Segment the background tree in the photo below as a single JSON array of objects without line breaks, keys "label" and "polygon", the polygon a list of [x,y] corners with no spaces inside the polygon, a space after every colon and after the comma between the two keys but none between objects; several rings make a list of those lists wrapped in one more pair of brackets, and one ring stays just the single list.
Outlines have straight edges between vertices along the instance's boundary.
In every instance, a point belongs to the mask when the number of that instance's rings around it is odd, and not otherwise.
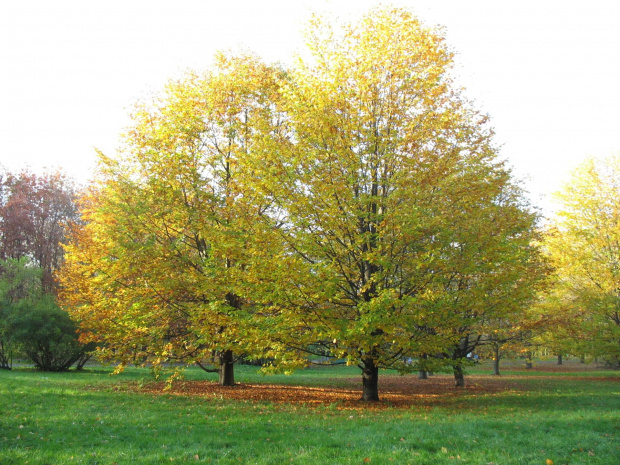
[{"label": "background tree", "polygon": [[73,183],[60,171],[37,175],[28,171],[23,171],[17,174],[5,173],[0,179],[0,259],[20,259],[27,256],[35,265],[43,269],[42,281],[44,291],[55,293],[56,287],[54,272],[62,264],[63,252],[61,245],[65,238],[66,225],[77,220],[78,216],[75,200],[76,195]]},{"label": "background tree", "polygon": [[556,286],[551,295],[547,296],[546,305],[549,318],[570,323],[559,326],[556,339],[564,339],[565,335],[572,333],[578,328],[578,338],[574,349],[593,357],[600,357],[615,366],[620,366],[620,157],[615,156],[607,159],[589,159],[574,172],[572,178],[558,195],[560,206],[555,223],[546,238],[545,245],[556,271]]},{"label": "background tree", "polygon": [[[455,382],[458,387],[464,386],[463,363],[480,346],[494,342],[506,341],[527,324],[527,309],[536,301],[537,293],[544,285],[547,268],[538,248],[539,238],[536,227],[537,217],[530,209],[520,189],[509,182],[509,172],[494,173],[507,178],[495,182],[486,189],[486,194],[473,203],[471,198],[466,200],[466,214],[455,229],[452,243],[450,265],[444,281],[447,297],[444,304],[449,311],[455,323],[452,330],[459,341],[444,355],[452,360]],[[471,179],[469,186],[477,190],[476,181]]]}]

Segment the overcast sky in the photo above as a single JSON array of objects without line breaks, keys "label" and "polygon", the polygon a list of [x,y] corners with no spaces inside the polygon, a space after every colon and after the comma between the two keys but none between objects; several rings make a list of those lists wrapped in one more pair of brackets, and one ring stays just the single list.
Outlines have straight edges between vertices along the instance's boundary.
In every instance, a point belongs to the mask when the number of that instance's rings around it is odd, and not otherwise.
[{"label": "overcast sky", "polygon": [[[133,102],[161,89],[165,82],[189,68],[207,68],[216,50],[247,48],[269,61],[287,62],[303,40],[300,33],[313,10],[347,20],[382,2],[367,0],[260,1],[234,0],[215,2],[204,0],[96,0],[56,1],[0,0],[0,164],[13,172],[27,166],[40,173],[45,167],[60,167],[79,181],[86,181],[96,161],[95,147],[113,155]],[[410,7],[428,26],[444,25],[449,45],[457,52],[457,79],[480,110],[489,114],[504,155],[531,194],[532,201],[550,212],[548,193],[557,190],[573,168],[588,155],[605,156],[620,150],[620,0],[561,1],[433,0],[390,1],[392,5]]]}]

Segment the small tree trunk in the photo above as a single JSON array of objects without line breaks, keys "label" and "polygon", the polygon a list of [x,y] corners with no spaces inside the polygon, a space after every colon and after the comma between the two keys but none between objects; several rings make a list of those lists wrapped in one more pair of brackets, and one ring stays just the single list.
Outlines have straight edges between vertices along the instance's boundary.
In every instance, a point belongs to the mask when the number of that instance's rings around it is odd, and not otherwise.
[{"label": "small tree trunk", "polygon": [[472,350],[469,343],[469,335],[465,335],[453,349],[451,356],[453,365],[453,372],[455,380],[455,387],[464,387],[465,385],[464,375],[463,368],[463,362],[466,358],[468,353]]},{"label": "small tree trunk", "polygon": [[76,367],[74,368],[78,371],[82,371],[84,367],[87,362],[91,357],[91,353],[85,353],[80,356],[76,362]]},{"label": "small tree trunk", "polygon": [[533,368],[532,357],[532,353],[530,352],[529,351],[526,355],[525,364],[525,368],[527,369],[531,369]]},{"label": "small tree trunk", "polygon": [[493,361],[493,373],[495,376],[499,376],[501,375],[500,368],[500,362],[499,358],[495,357]]},{"label": "small tree trunk", "polygon": [[373,358],[368,358],[363,361],[362,367],[361,365],[363,382],[363,391],[361,399],[363,401],[379,401],[378,390],[378,368],[375,364]]},{"label": "small tree trunk", "polygon": [[465,382],[463,370],[462,366],[460,363],[456,363],[458,364],[455,364],[453,370],[455,381],[455,387],[465,387]]},{"label": "small tree trunk", "polygon": [[563,365],[563,357],[561,353],[558,353],[557,358],[557,365]]},{"label": "small tree trunk", "polygon": [[227,350],[220,354],[219,359],[220,364],[218,372],[219,374],[219,384],[223,386],[232,386],[235,384],[234,377],[234,361],[233,354],[232,350]]},{"label": "small tree trunk", "polygon": [[493,368],[494,372],[493,373],[494,375],[499,376],[501,375],[500,370],[500,353],[499,346],[498,344],[494,344],[494,351]]},{"label": "small tree trunk", "polygon": [[[428,379],[429,372],[424,369],[420,369],[419,372],[419,379]],[[421,361],[423,360],[427,360],[428,358],[428,354],[423,354],[420,361],[422,366],[425,367],[426,363]]]},{"label": "small tree trunk", "polygon": [[4,341],[0,337],[0,369],[12,370],[12,352],[8,346],[8,342],[5,347]]}]

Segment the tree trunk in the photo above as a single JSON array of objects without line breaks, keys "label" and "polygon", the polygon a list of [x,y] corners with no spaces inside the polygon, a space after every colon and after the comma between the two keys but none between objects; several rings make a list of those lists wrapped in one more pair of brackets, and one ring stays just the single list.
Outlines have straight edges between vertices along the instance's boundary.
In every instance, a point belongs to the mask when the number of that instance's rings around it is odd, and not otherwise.
[{"label": "tree trunk", "polygon": [[493,363],[494,375],[499,376],[501,375],[500,370],[500,355],[499,346],[495,344],[494,349],[494,358]]},{"label": "tree trunk", "polygon": [[558,353],[557,358],[557,365],[563,365],[563,357],[561,353]]},{"label": "tree trunk", "polygon": [[218,372],[219,374],[219,384],[223,386],[232,386],[235,384],[234,377],[234,361],[233,354],[232,350],[227,350],[220,354],[219,359],[220,364]]},{"label": "tree trunk", "polygon": [[453,372],[455,380],[455,387],[465,387],[465,384],[463,368],[463,362],[466,358],[468,354],[474,348],[470,346],[469,335],[465,335],[453,349],[451,356],[453,365]]},{"label": "tree trunk", "polygon": [[87,362],[91,357],[91,356],[90,352],[86,354],[82,354],[75,363],[76,363],[75,370],[79,371],[83,370],[84,367]]},{"label": "tree trunk", "polygon": [[361,365],[363,382],[363,391],[361,399],[363,401],[379,401],[378,390],[378,368],[375,364],[373,359],[368,358],[363,361],[362,367]]},{"label": "tree trunk", "polygon": [[465,387],[465,382],[463,370],[462,366],[460,363],[456,363],[458,364],[455,364],[453,370],[455,381],[455,387]]},{"label": "tree trunk", "polygon": [[533,368],[532,357],[532,353],[530,352],[529,351],[526,355],[525,364],[525,368],[527,369],[531,369]]},{"label": "tree trunk", "polygon": [[11,352],[7,350],[5,352],[5,348],[2,340],[0,340],[0,369],[11,370],[12,368],[12,356]]},{"label": "tree trunk", "polygon": [[426,369],[426,361],[428,358],[428,354],[422,354],[420,358],[419,363],[421,367],[419,371],[419,379],[428,379],[429,372]]}]

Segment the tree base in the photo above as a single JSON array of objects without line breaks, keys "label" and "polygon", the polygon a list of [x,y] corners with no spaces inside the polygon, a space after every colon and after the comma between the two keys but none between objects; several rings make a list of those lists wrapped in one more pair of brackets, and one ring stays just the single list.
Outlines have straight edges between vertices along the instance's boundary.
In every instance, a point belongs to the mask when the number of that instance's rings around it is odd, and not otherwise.
[{"label": "tree base", "polygon": [[374,360],[370,359],[366,359],[362,367],[363,387],[363,392],[360,401],[371,402],[379,402],[378,387],[378,367],[374,364]]}]

